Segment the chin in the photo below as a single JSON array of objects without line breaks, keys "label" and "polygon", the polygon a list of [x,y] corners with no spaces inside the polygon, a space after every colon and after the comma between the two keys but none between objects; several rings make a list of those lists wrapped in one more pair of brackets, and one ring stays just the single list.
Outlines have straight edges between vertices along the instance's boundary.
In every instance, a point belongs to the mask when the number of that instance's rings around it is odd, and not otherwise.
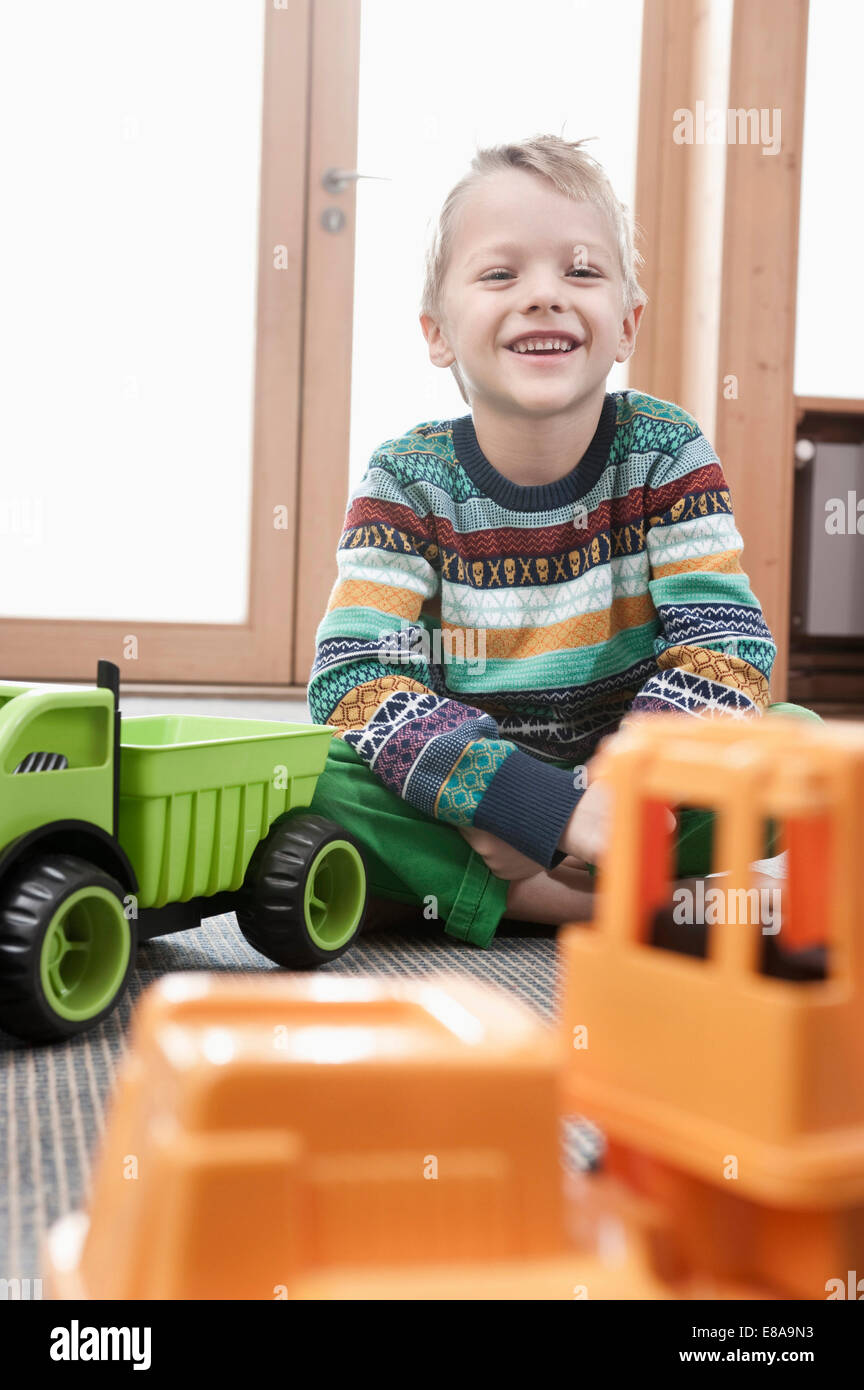
[{"label": "chin", "polygon": [[548,414],[567,409],[579,399],[581,393],[569,392],[558,392],[536,393],[529,395],[514,397],[514,403],[527,413]]}]

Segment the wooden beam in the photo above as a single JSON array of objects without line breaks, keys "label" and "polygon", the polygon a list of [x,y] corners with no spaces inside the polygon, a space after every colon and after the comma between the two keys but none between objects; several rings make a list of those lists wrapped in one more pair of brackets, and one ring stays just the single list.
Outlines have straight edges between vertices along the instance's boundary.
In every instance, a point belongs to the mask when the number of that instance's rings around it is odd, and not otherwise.
[{"label": "wooden beam", "polygon": [[[299,489],[296,539],[297,571],[294,616],[293,683],[307,685],[315,652],[315,636],[337,574],[335,557],[344,519],[348,494],[354,276],[355,181],[350,181],[341,192],[326,192],[321,179],[328,167],[356,170],[359,78],[360,7],[355,0],[312,0],[312,33],[308,169],[306,287]],[[338,232],[325,229],[321,217],[328,209],[343,213],[345,222]]]},{"label": "wooden beam", "polygon": [[788,675],[795,426],[794,361],[799,217],[808,13],[808,0],[737,0],[734,6],[728,108],[780,112],[781,144],[779,154],[764,154],[762,143],[731,143],[727,150],[723,274],[720,320],[716,447],[729,483],[736,522],[745,542],[743,563],[779,648],[770,690],[774,701],[785,699]]},{"label": "wooden beam", "polygon": [[842,415],[864,415],[864,399],[856,398],[796,396],[796,406],[801,415],[810,412],[831,416]]},{"label": "wooden beam", "polygon": [[638,229],[637,245],[646,260],[640,279],[648,298],[628,376],[634,388],[681,405],[698,420],[707,438],[712,439],[715,422],[723,198],[726,152],[723,144],[676,141],[677,113],[697,110],[699,104],[725,108],[728,74],[729,6],[721,0],[645,0],[644,13],[635,215]]}]

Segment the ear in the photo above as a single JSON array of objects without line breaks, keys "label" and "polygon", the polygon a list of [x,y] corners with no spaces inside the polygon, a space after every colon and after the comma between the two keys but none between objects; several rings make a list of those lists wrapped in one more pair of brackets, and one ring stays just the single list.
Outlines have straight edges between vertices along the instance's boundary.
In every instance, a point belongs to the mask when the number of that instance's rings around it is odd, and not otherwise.
[{"label": "ear", "polygon": [[430,360],[434,365],[444,368],[451,366],[455,361],[455,355],[447,342],[442,329],[429,315],[421,314],[420,319],[421,328],[428,345]]},{"label": "ear", "polygon": [[623,321],[621,335],[615,361],[622,362],[627,361],[634,351],[640,322],[646,304],[641,304],[634,307]]}]

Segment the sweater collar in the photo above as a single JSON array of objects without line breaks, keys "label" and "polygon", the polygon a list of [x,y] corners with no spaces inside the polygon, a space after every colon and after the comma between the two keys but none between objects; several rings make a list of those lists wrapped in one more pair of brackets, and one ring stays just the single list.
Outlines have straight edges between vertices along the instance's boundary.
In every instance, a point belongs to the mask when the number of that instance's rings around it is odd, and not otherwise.
[{"label": "sweater collar", "polygon": [[553,510],[588,494],[599,478],[607,464],[617,422],[617,400],[614,393],[606,393],[596,431],[584,455],[569,473],[551,483],[540,485],[523,485],[506,478],[488,461],[479,444],[471,414],[452,420],[452,438],[456,460],[484,493],[505,508],[516,511],[540,511]]}]

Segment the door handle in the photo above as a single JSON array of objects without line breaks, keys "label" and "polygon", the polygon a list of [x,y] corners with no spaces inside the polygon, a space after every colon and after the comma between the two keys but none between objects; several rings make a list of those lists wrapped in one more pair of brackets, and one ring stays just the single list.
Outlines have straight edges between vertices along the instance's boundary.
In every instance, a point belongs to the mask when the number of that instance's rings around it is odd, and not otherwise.
[{"label": "door handle", "polygon": [[322,177],[322,185],[327,192],[331,194],[341,193],[351,183],[363,178],[377,179],[391,182],[389,176],[380,176],[366,175],[354,170],[350,171],[332,167],[326,170]]}]

